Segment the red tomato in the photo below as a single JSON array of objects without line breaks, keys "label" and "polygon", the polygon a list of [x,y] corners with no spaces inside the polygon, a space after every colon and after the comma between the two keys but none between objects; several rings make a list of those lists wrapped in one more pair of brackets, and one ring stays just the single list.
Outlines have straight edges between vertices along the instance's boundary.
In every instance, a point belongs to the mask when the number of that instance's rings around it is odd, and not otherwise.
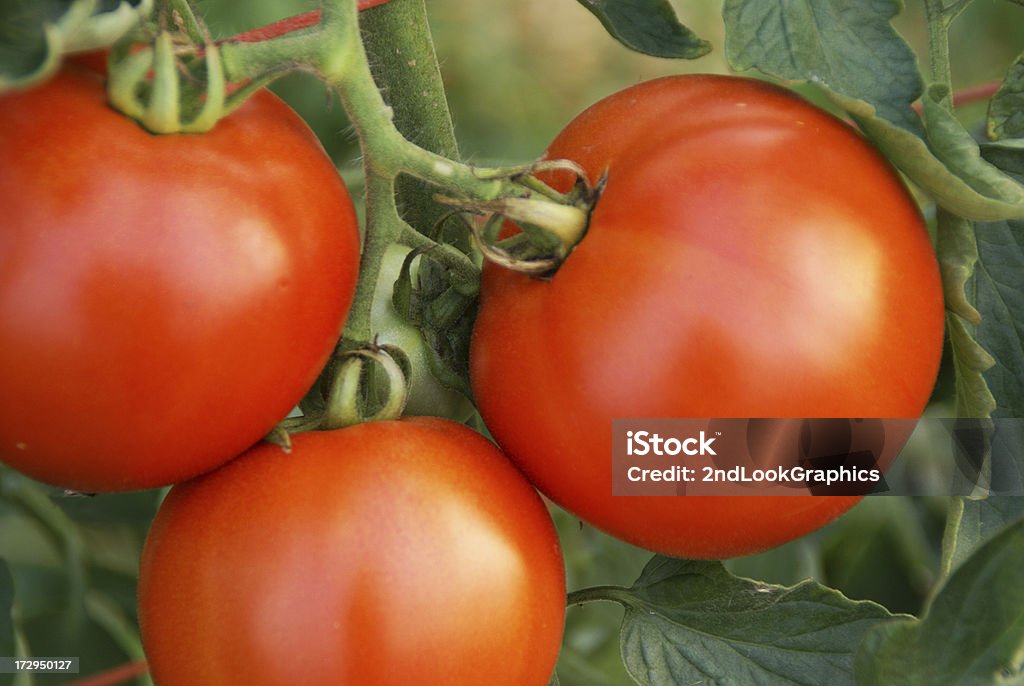
[{"label": "red tomato", "polygon": [[857,502],[857,497],[613,497],[611,419],[653,417],[918,417],[929,398],[941,356],[944,309],[936,260],[916,204],[886,161],[848,126],[780,87],[733,76],[680,76],[648,82],[612,95],[581,114],[553,141],[548,157],[574,159],[595,179],[607,172],[607,185],[592,214],[587,235],[548,283],[492,266],[485,268],[480,312],[471,349],[472,383],[480,412],[499,444],[545,494],[583,519],[617,537],[658,552],[696,558],[720,558],[754,553],[783,543],[822,526]]},{"label": "red tomato", "polygon": [[490,442],[462,425],[435,418],[418,418],[296,435],[291,455],[264,443],[217,471],[173,488],[152,525],[142,558],[139,585],[139,612],[142,635],[153,676],[159,685],[232,684],[259,686],[357,684],[361,686],[546,686],[554,668],[564,623],[565,581],[559,545],[550,517],[536,492]]},{"label": "red tomato", "polygon": [[359,248],[356,220],[348,194],[326,155],[304,123],[275,96],[262,91],[207,135],[153,136],[107,107],[98,74],[70,66],[40,88],[0,98],[0,197],[3,204],[0,248],[0,460],[42,481],[82,491],[130,490],[166,485],[214,468],[256,442],[282,418],[309,387],[334,346],[354,292]]}]

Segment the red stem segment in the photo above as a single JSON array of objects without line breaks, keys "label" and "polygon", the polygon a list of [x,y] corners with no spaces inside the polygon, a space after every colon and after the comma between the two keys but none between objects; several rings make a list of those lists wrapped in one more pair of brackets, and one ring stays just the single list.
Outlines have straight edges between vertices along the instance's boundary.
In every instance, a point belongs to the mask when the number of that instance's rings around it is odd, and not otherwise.
[{"label": "red stem segment", "polygon": [[981,84],[958,91],[953,93],[953,102],[954,106],[959,106],[969,104],[976,102],[989,100],[996,92],[1000,85],[1000,81],[994,81]]},{"label": "red stem segment", "polygon": [[64,686],[118,686],[145,673],[148,668],[146,661],[140,660],[116,667],[73,682],[69,682]]},{"label": "red stem segment", "polygon": [[[257,42],[274,38],[296,31],[312,27],[320,23],[321,10],[314,10],[305,13],[285,18],[279,21],[238,34],[221,42]],[[358,9],[361,11],[387,3],[390,0],[358,0]]]},{"label": "red stem segment", "polygon": [[[1000,86],[1000,81],[992,81],[986,83],[980,84],[957,91],[953,93],[953,106],[957,107],[961,106],[989,100],[996,92]],[[920,115],[922,111],[922,104],[919,102],[913,105],[914,110]]]}]

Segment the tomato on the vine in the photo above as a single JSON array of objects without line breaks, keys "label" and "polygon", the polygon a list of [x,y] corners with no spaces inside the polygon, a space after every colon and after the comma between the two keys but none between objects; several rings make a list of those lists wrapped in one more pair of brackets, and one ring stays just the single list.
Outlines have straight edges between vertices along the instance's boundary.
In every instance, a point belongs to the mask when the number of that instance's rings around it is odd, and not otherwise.
[{"label": "tomato on the vine", "polygon": [[564,621],[565,581],[560,549],[552,521],[536,492],[494,445],[465,426],[434,418],[412,418],[295,435],[290,455],[270,443],[260,445],[218,470],[173,488],[160,508],[147,540],[140,568],[139,609],[142,637],[153,676],[160,686],[204,684],[409,686],[545,686],[557,659]]},{"label": "tomato on the vine", "polygon": [[0,460],[38,479],[67,488],[88,491],[132,490],[170,484],[216,467],[258,441],[305,393],[334,347],[351,301],[358,268],[359,238],[352,203],[331,162],[301,119],[271,93],[261,91],[207,135],[154,136],[108,107],[99,74],[71,64],[44,86],[0,98],[0,194],[3,209],[0,249]]},{"label": "tomato on the vine", "polygon": [[680,557],[717,558],[748,554],[776,546],[818,528],[858,502],[855,496],[616,497],[612,495],[612,419],[648,417],[918,417],[929,399],[941,357],[944,309],[936,260],[917,206],[888,162],[847,125],[782,88],[749,79],[720,76],[680,76],[652,81],[618,92],[579,115],[553,142],[547,156],[576,160],[594,181],[606,174],[607,184],[595,207],[585,236],[548,283],[492,266],[486,267],[471,354],[472,383],[479,410],[495,439],[543,493],[593,525],[637,545]]}]

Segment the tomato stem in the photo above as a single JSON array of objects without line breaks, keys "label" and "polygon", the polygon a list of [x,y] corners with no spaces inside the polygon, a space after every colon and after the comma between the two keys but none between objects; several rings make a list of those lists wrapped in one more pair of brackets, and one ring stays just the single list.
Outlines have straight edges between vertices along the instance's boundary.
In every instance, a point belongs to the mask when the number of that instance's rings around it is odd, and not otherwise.
[{"label": "tomato stem", "polygon": [[[513,205],[529,210],[529,216],[545,219],[537,224],[545,231],[548,216],[571,215],[570,221],[559,220],[557,229],[569,224],[576,235],[585,223],[585,211],[551,196],[527,177],[502,174],[503,170],[481,169],[460,162],[440,74],[428,29],[425,0],[393,0],[361,19],[353,0],[326,0],[318,14],[302,15],[220,43],[224,73],[228,82],[266,81],[296,69],[312,70],[337,92],[363,149],[367,215],[359,281],[340,349],[359,347],[371,340],[370,313],[382,255],[389,245],[409,236],[406,220],[398,210],[396,193],[413,224],[413,229],[436,241],[435,226],[447,209],[432,201],[437,188],[472,205],[510,199]],[[474,265],[448,252],[437,254],[467,280],[479,278]],[[472,252],[468,230],[448,241],[464,252]],[[370,63],[374,63],[392,103],[384,98]],[[381,0],[363,0],[358,7],[381,4]],[[561,244],[574,242],[571,237],[555,235]]]},{"label": "tomato stem", "polygon": [[607,585],[590,587],[571,592],[567,596],[567,606],[580,606],[595,602],[616,602],[623,605],[628,605],[629,594],[628,589],[618,586]]},{"label": "tomato stem", "polygon": [[925,0],[925,7],[928,24],[930,69],[933,82],[947,86],[947,93],[941,104],[947,109],[952,109],[952,97],[948,93],[952,93],[952,83],[948,33],[951,23],[960,10],[945,7],[944,0]]},{"label": "tomato stem", "polygon": [[209,34],[205,26],[198,18],[192,6],[191,0],[169,0],[168,6],[175,26],[179,26],[184,29],[189,38],[193,43],[201,45],[209,41]]},{"label": "tomato stem", "polygon": [[432,239],[409,226],[405,225],[399,239],[400,244],[429,253],[431,258],[442,264],[445,268],[453,270],[461,282],[472,281],[479,279],[479,267],[473,262],[472,258],[451,245],[436,242]]}]

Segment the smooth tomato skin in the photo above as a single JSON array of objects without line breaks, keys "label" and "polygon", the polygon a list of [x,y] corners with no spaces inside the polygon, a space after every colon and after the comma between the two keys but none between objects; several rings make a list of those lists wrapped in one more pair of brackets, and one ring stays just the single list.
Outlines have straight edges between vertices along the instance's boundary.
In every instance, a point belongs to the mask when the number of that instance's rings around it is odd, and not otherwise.
[{"label": "smooth tomato skin", "polygon": [[944,310],[937,264],[917,207],[888,163],[846,125],[781,88],[738,77],[684,76],[658,80],[621,91],[581,114],[555,139],[546,156],[576,160],[594,180],[607,172],[607,185],[592,215],[587,234],[548,283],[492,266],[484,269],[480,310],[471,347],[471,375],[477,407],[500,446],[542,492],[586,521],[626,541],[661,553],[692,558],[724,558],[760,552],[817,529],[857,503],[857,497],[613,497],[610,424],[615,417],[918,417],[930,396],[941,355]]},{"label": "smooth tomato skin", "polygon": [[138,616],[151,672],[160,686],[204,684],[409,686],[545,686],[555,666],[564,622],[565,582],[561,553],[552,522],[537,493],[493,444],[464,426],[437,418],[415,418],[295,435],[291,454],[265,443],[218,470],[172,489],[152,525],[141,560]]},{"label": "smooth tomato skin", "polygon": [[305,124],[275,96],[261,92],[207,135],[153,136],[107,107],[99,75],[70,65],[47,85],[0,99],[0,194],[3,217],[0,234],[0,461],[52,485],[91,492],[143,489],[180,481],[218,466],[259,440],[284,416],[309,387],[336,343],[353,295],[358,266],[359,241],[353,205],[331,163]]}]

